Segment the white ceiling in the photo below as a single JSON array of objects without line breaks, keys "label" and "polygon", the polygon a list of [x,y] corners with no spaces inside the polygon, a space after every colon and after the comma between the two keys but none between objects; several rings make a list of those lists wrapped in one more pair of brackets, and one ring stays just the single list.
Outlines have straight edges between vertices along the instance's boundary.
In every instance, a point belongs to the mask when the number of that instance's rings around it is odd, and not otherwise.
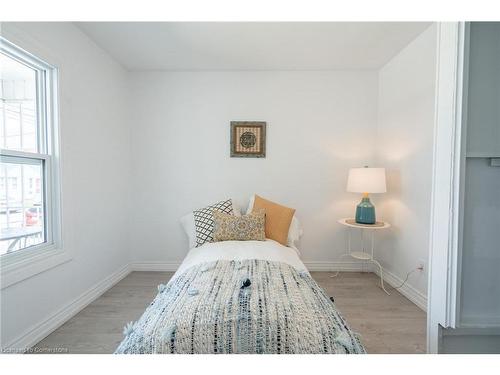
[{"label": "white ceiling", "polygon": [[135,71],[150,70],[330,70],[353,69],[376,69],[381,67],[418,35],[428,27],[431,23],[401,22],[338,22],[318,23],[304,22],[300,23],[260,22],[240,23],[178,22],[86,22],[75,24],[127,69]]}]

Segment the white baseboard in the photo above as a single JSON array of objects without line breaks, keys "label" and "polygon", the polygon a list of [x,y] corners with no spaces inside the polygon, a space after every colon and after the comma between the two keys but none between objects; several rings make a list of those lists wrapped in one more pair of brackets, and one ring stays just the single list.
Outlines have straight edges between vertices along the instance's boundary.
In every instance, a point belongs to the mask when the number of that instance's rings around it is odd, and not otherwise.
[{"label": "white baseboard", "polygon": [[127,264],[83,293],[68,304],[59,310],[50,317],[43,321],[31,327],[14,340],[3,346],[4,349],[9,348],[10,350],[21,351],[25,349],[31,348],[78,313],[88,305],[95,300],[130,273],[130,266]]},{"label": "white baseboard", "polygon": [[159,262],[152,261],[148,262],[136,262],[130,263],[130,271],[150,271],[171,272],[175,272],[180,266],[181,262]]},{"label": "white baseboard", "polygon": [[[14,340],[3,346],[3,348],[16,349],[21,349],[33,347],[35,345],[67,321],[133,271],[149,271],[172,272],[176,271],[180,265],[180,262],[133,262],[121,268],[80,295],[67,305],[45,320],[31,327]],[[359,262],[339,262],[317,261],[303,262],[309,271],[313,271],[333,272],[337,271],[346,272],[374,272],[370,264]],[[426,311],[427,303],[427,297],[411,286],[407,284],[398,291],[423,310]],[[388,271],[384,271],[384,280],[393,287],[401,284],[402,280]],[[377,274],[379,270],[375,270]]]},{"label": "white baseboard", "polygon": [[360,272],[364,271],[369,272],[371,271],[371,265],[367,264],[363,265],[363,263],[354,261],[350,262],[340,262],[318,261],[311,261],[309,262],[305,261],[304,263],[308,270],[312,272],[334,272],[338,271],[345,272]]},{"label": "white baseboard", "polygon": [[[334,271],[351,272],[363,272],[361,271],[371,272],[371,264],[366,264],[364,265],[360,262],[335,262],[314,261],[310,262],[303,262],[309,271],[336,272]],[[131,271],[151,271],[172,272],[177,270],[181,263],[179,262],[158,262],[153,261],[149,262],[134,262],[130,264]]]},{"label": "white baseboard", "polygon": [[[412,286],[407,283],[397,290],[399,292],[416,305],[424,311],[427,311],[427,297],[422,293]],[[384,269],[383,275],[384,277],[384,282],[394,287],[398,286],[402,284],[404,280],[403,280],[388,270]],[[374,267],[374,273],[380,276],[380,273],[378,267]]]}]

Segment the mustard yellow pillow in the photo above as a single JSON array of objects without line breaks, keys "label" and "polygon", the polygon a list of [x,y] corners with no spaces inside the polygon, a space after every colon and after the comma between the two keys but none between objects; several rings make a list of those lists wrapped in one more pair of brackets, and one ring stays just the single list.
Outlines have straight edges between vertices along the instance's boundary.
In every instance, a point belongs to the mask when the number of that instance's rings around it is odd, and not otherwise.
[{"label": "mustard yellow pillow", "polygon": [[265,225],[265,232],[266,238],[274,240],[285,246],[287,245],[287,238],[291,222],[295,212],[295,209],[289,208],[278,204],[255,195],[254,205],[253,206],[252,211],[256,211],[260,209],[264,209],[266,214]]}]

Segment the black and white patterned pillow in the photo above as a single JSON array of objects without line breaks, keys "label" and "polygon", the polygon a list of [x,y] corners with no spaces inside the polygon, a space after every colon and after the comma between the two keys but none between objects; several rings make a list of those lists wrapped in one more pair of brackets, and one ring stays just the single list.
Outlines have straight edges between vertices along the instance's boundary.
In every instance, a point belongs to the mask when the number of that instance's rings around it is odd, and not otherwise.
[{"label": "black and white patterned pillow", "polygon": [[193,211],[195,225],[196,237],[196,247],[200,246],[207,242],[212,242],[213,238],[214,226],[214,222],[213,211],[216,210],[223,213],[229,214],[233,214],[233,210],[232,199],[227,199],[229,200],[219,202],[215,204],[208,206],[204,208]]}]

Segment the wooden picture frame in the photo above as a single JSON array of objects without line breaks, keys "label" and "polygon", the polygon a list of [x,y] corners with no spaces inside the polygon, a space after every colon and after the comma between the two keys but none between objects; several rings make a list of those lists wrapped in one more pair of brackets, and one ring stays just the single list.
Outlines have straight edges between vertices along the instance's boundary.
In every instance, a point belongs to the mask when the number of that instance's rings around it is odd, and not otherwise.
[{"label": "wooden picture frame", "polygon": [[250,121],[232,121],[230,124],[230,157],[241,157],[266,158],[266,122]]}]

